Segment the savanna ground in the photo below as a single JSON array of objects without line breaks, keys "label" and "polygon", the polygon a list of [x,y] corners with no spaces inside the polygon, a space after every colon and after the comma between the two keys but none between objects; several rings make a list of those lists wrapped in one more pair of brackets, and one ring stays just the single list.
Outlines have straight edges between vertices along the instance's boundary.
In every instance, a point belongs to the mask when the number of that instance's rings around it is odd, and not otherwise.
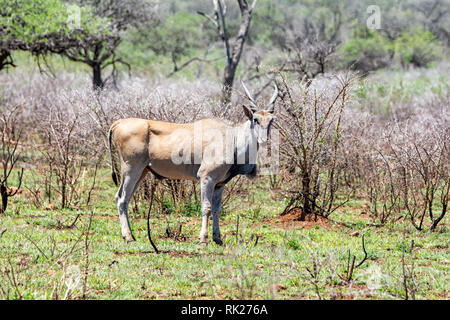
[{"label": "savanna ground", "polygon": [[[450,125],[449,0],[324,1],[302,0],[220,1],[226,8],[219,9],[219,1],[139,0],[0,0],[0,283],[0,299],[449,299],[450,269],[448,205],[450,185]],[[111,124],[118,119],[132,117],[184,123],[210,116],[234,124],[245,121],[241,105],[250,103],[240,84],[241,79],[248,85],[258,106],[265,106],[271,95],[273,82],[278,85],[274,127],[280,134],[278,173],[249,179],[241,177],[227,184],[221,220],[223,247],[211,242],[205,246],[198,242],[201,220],[198,184],[163,181],[158,185],[150,217],[151,233],[160,253],[156,253],[146,237],[150,179],[144,181],[130,204],[129,214],[136,241],[128,244],[122,239],[114,196],[117,190],[112,181],[106,135]],[[380,27],[369,26],[372,4],[378,5]]]},{"label": "savanna ground", "polygon": [[[7,214],[0,219],[1,276],[1,298],[40,299],[68,298],[107,299],[377,299],[402,299],[405,295],[404,281],[414,288],[416,299],[449,299],[449,276],[448,223],[444,221],[438,230],[432,233],[418,232],[407,222],[376,226],[368,216],[366,201],[355,197],[328,220],[319,217],[316,221],[295,221],[296,217],[278,216],[286,204],[277,194],[277,190],[269,190],[267,178],[258,178],[230,200],[221,217],[221,223],[224,246],[218,246],[212,242],[206,246],[198,243],[198,234],[201,223],[199,210],[188,216],[182,213],[163,214],[152,209],[151,231],[160,253],[156,254],[147,239],[146,220],[142,215],[130,214],[136,242],[126,244],[122,238],[114,201],[116,189],[111,180],[108,170],[102,170],[91,207],[59,210],[52,206],[36,210],[28,205],[29,191],[15,197]],[[356,266],[364,257],[361,235],[364,235],[367,260],[353,272],[352,280],[347,279],[349,254],[356,257]],[[169,224],[173,236],[169,238],[166,231]]]},{"label": "savanna ground", "polygon": [[[197,82],[189,83],[179,80],[153,87],[142,79],[135,79],[141,85],[95,97],[81,85],[79,75],[63,74],[56,78],[17,72],[3,76],[5,111],[21,108],[13,127],[17,134],[3,146],[5,152],[18,141],[17,128],[26,128],[17,148],[18,160],[8,178],[9,190],[17,190],[20,169],[24,168],[22,184],[16,195],[8,198],[8,208],[0,217],[0,299],[372,299],[449,299],[449,223],[445,214],[433,232],[429,231],[431,220],[425,215],[422,230],[415,229],[397,191],[402,189],[404,175],[387,175],[385,169],[399,164],[381,161],[371,148],[383,140],[376,133],[390,132],[393,121],[415,123],[415,137],[432,133],[428,120],[435,123],[448,117],[448,64],[442,64],[440,68],[378,73],[357,81],[348,111],[343,119],[342,152],[335,163],[351,162],[349,166],[343,165],[343,175],[357,175],[353,180],[336,180],[339,191],[332,200],[332,207],[339,207],[326,218],[307,215],[305,221],[298,221],[300,208],[281,216],[291,198],[289,191],[301,188],[300,178],[285,165],[293,153],[282,153],[280,173],[274,176],[260,176],[253,180],[242,177],[228,184],[221,220],[223,247],[211,242],[206,246],[198,243],[201,222],[198,186],[193,192],[191,183],[183,186],[187,195],[175,194],[167,182],[160,184],[150,218],[151,231],[160,253],[156,254],[147,239],[146,218],[148,204],[148,185],[142,186],[130,206],[130,217],[137,242],[127,243],[122,239],[114,196],[117,190],[111,178],[108,154],[102,134],[108,129],[94,120],[101,109],[107,122],[130,116],[185,121],[213,112],[217,104],[207,102],[219,92],[217,86]],[[447,198],[448,150],[444,148],[438,180],[433,209],[434,217],[440,214]],[[423,183],[414,184],[414,197],[422,195]],[[428,140],[432,150],[449,140]],[[319,173],[328,181],[326,162],[322,162]],[[230,115],[240,122],[243,117],[239,108]],[[347,203],[347,183],[356,182]],[[412,208],[423,209],[424,203],[419,196]],[[437,160],[431,159],[425,166],[430,171]],[[318,87],[332,81],[326,78],[317,81]],[[65,180],[65,200],[62,204],[62,184]],[[370,192],[379,192],[380,198],[369,198]],[[400,140],[400,146],[408,146],[410,141]],[[283,105],[277,107],[280,122]]]}]

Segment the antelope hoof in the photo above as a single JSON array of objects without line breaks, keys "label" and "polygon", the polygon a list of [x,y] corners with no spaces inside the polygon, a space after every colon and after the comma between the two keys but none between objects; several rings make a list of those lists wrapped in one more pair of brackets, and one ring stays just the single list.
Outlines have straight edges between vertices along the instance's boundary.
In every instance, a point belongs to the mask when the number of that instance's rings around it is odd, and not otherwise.
[{"label": "antelope hoof", "polygon": [[223,245],[223,241],[219,238],[213,238],[213,240],[217,245],[222,246]]},{"label": "antelope hoof", "polygon": [[208,237],[206,236],[200,236],[200,243],[202,244],[206,244],[204,245],[208,244]]},{"label": "antelope hoof", "polygon": [[129,243],[135,241],[135,237],[131,234],[128,234],[124,236],[123,237],[127,243]]}]

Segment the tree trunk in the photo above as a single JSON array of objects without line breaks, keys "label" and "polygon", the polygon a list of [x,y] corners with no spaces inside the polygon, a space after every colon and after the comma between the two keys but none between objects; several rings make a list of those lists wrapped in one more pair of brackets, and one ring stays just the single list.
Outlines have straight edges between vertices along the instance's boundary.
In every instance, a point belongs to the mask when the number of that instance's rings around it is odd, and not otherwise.
[{"label": "tree trunk", "polygon": [[0,209],[0,214],[4,214],[6,211],[8,199],[8,194],[6,186],[3,184],[1,184],[0,187],[1,201],[2,201]]},{"label": "tree trunk", "polygon": [[313,211],[312,205],[310,199],[310,179],[309,172],[304,172],[302,179],[302,187],[303,203],[303,207],[302,214],[301,218],[304,219],[306,215],[311,214]]},{"label": "tree trunk", "polygon": [[224,106],[228,105],[231,101],[232,92],[237,64],[235,65],[231,62],[226,65],[224,73],[224,77],[222,89],[222,105]]},{"label": "tree trunk", "polygon": [[443,204],[442,212],[440,216],[432,221],[432,223],[429,229],[430,232],[434,231],[439,223],[444,217],[446,213],[447,209],[447,204]]},{"label": "tree trunk", "polygon": [[93,73],[93,85],[94,91],[103,89],[104,85],[101,74],[101,65],[100,63],[96,63],[92,65]]},{"label": "tree trunk", "polygon": [[241,22],[238,34],[231,48],[226,28],[224,16],[224,9],[220,0],[216,2],[215,8],[216,8],[217,25],[221,25],[222,30],[220,35],[225,45],[227,59],[224,73],[224,77],[222,91],[222,105],[225,106],[231,101],[232,90],[236,71],[238,66],[246,39],[249,31],[252,14],[252,11],[256,3],[255,0],[250,7],[247,0],[237,0],[238,2],[241,13]]},{"label": "tree trunk", "polygon": [[10,51],[4,49],[0,49],[0,71],[4,69],[5,67],[9,65],[13,67],[15,67],[15,66],[12,59]]}]

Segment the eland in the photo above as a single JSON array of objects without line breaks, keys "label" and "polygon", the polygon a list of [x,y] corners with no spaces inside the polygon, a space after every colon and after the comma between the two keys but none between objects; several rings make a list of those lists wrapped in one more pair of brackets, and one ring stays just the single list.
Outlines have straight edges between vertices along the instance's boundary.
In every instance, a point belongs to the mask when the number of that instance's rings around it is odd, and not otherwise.
[{"label": "eland", "polygon": [[108,133],[113,182],[118,185],[114,162],[112,146],[117,150],[120,159],[121,181],[115,198],[119,215],[122,236],[128,243],[135,240],[131,230],[128,215],[128,205],[141,180],[150,172],[158,179],[180,179],[200,182],[201,194],[202,225],[200,233],[200,242],[206,244],[208,240],[208,220],[212,213],[213,229],[213,241],[222,246],[219,224],[219,214],[221,210],[224,186],[235,176],[240,175],[255,176],[257,172],[256,157],[258,148],[267,144],[270,137],[270,129],[275,118],[273,114],[278,92],[277,85],[267,108],[259,110],[250,92],[242,81],[243,88],[250,102],[250,106],[242,105],[247,119],[244,123],[232,126],[216,119],[209,118],[183,124],[134,118],[122,119],[113,123]]}]

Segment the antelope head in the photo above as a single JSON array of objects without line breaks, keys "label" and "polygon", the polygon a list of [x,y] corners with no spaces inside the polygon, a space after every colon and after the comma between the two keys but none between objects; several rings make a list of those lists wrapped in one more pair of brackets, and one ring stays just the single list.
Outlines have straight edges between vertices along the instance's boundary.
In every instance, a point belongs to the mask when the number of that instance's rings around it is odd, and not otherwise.
[{"label": "antelope head", "polygon": [[274,86],[274,92],[271,98],[267,107],[263,109],[258,107],[249,91],[242,80],[242,85],[249,101],[250,102],[249,106],[243,105],[245,115],[249,118],[250,122],[250,128],[254,137],[256,138],[259,145],[263,146],[267,144],[270,134],[270,129],[275,118],[274,114],[275,102],[278,96],[278,89],[275,83]]}]

